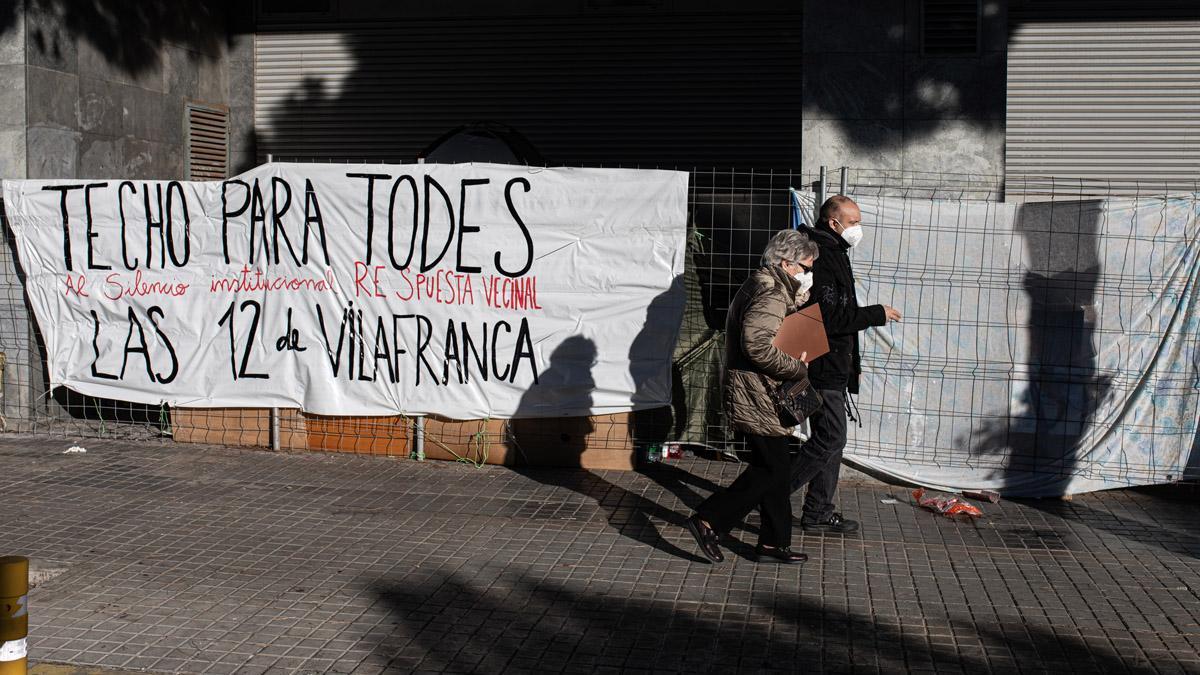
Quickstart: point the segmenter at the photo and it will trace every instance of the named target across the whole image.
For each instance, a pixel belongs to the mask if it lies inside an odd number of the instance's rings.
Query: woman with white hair
[[[808,556],[790,550],[792,519],[790,496],[791,457],[789,451],[790,430],[782,425],[769,392],[781,382],[807,377],[806,363],[779,350],[772,343],[785,316],[806,303],[812,283],[812,265],[819,252],[817,246],[802,231],[786,230],[776,233],[765,248],[759,268],[750,275],[731,302],[726,325],[726,367],[723,384],[724,411],[727,424],[744,439],[751,453],[750,466],[728,487],[711,495],[685,523],[706,557],[717,563],[724,559],[717,541],[757,507],[762,523],[755,552],[758,562],[802,563]]]

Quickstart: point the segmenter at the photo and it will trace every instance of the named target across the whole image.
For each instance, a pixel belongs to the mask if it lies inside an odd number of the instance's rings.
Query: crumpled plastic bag
[[[913,498],[920,506],[949,517],[961,515],[973,517],[982,517],[982,510],[959,496],[942,492],[928,491],[924,488],[919,488],[913,491]]]

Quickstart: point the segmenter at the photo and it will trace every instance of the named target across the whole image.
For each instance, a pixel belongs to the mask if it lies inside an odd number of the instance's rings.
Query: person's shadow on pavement
[[[597,351],[594,341],[580,336],[574,336],[567,339],[555,349],[545,370],[539,377],[539,383],[526,391],[510,424],[510,442],[524,462],[535,454],[564,468],[526,466],[517,469],[518,473],[545,485],[569,489],[596,502],[610,526],[621,535],[674,556],[698,562],[707,562],[698,556],[684,551],[664,538],[650,517],[658,518],[683,531],[685,517],[581,467],[581,458],[594,427],[589,417],[547,418],[546,411],[557,409],[591,410],[595,385],[591,369],[596,365]]]
[[[680,363],[675,360],[679,355],[673,334],[665,328],[673,321],[682,320],[681,331],[696,330],[689,322],[699,319],[694,316],[690,319],[684,310],[689,298],[685,276],[677,276],[667,290],[655,297],[647,307],[643,326],[631,344],[629,355],[629,374],[634,387],[632,401],[637,409],[630,416],[630,428],[633,443],[637,448],[658,447],[681,436],[689,414],[688,406],[697,404],[686,392]],[[640,465],[636,470],[673,495],[692,512],[710,495],[722,487],[703,477],[695,475],[669,462],[655,462]],[[662,370],[663,354],[674,354],[668,377]],[[754,526],[743,524],[743,528],[750,532],[757,532]],[[699,302],[699,290],[693,300]],[[677,522],[682,525],[687,514]]]

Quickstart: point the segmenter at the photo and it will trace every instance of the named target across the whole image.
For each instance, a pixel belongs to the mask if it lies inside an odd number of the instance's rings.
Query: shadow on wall
[[[593,341],[580,335],[567,338],[554,349],[538,378],[538,383],[524,392],[510,424],[511,440],[521,457],[528,449],[543,445],[548,426],[545,420],[553,411],[565,408],[585,410],[593,408],[593,395],[596,386],[592,371],[597,363],[597,347]],[[570,418],[578,423],[577,427],[562,432],[557,451],[561,456],[561,466],[579,466],[579,459],[586,448],[587,435],[593,431],[591,420],[587,417]]]
[[[186,0],[133,2],[126,0],[26,0],[0,2],[0,36],[16,29],[24,29],[28,63],[74,73],[84,56],[79,47],[86,44],[103,63],[104,78],[110,79],[118,72],[136,81],[145,76],[151,90],[162,68],[166,49],[173,46],[185,49],[191,58],[200,61],[215,62],[225,57],[237,43],[238,36],[253,33],[253,6],[222,0]],[[257,137],[248,111],[234,115],[231,162],[232,173],[240,173],[253,167]],[[239,87],[251,88],[253,73],[253,64],[244,64],[244,73],[231,77],[231,92]],[[247,100],[239,103],[249,107],[251,103]]]
[[[802,75],[806,157],[836,157],[845,153],[852,156],[831,160],[867,162],[873,168],[898,167],[906,146],[953,132],[956,127],[970,126],[970,135],[1004,133],[1006,109],[1006,39],[1009,31],[1005,0],[985,0],[979,4],[978,54],[938,54],[936,47],[923,48],[921,0],[892,0],[866,3],[805,3],[805,61]],[[911,158],[926,167],[962,159],[939,147],[919,146],[918,152],[931,156]],[[970,152],[971,143],[964,143],[955,154]],[[967,137],[965,129],[957,135]]]
[[[513,8],[483,8],[474,13],[380,7],[372,14],[389,15],[366,28],[327,23],[312,26],[344,51],[345,74],[306,78],[293,84],[292,91],[266,101],[259,113],[270,118],[258,131],[261,150],[292,161],[412,161],[423,148],[452,127],[492,119],[517,129],[550,160],[564,165],[647,166],[798,166],[800,158],[799,90],[775,85],[801,69],[800,20],[795,4],[776,0],[753,12],[660,10],[633,4],[619,11],[543,12],[531,4],[524,14]]]
[[[184,45],[205,58],[214,59],[220,54],[222,44],[227,40],[227,3],[214,0],[174,0],[170,2],[129,2],[125,0],[26,0],[26,31],[30,46],[55,61],[62,61],[74,48],[75,38],[82,38],[105,57],[111,65],[130,75],[137,75],[154,69],[160,64],[163,46],[170,44]],[[0,34],[10,30],[16,25],[19,2],[0,3]]]
[[[620,570],[604,579],[580,578],[577,582],[535,579],[508,571],[509,562],[495,557],[466,556],[455,572],[435,570],[399,582],[381,578],[368,589],[390,614],[391,631],[374,631],[366,636],[370,665],[400,671],[524,672],[598,668],[701,672],[832,670],[864,663],[881,672],[906,672],[915,663],[931,670],[951,672],[990,672],[997,661],[1049,667],[1048,660],[1071,662],[1094,672],[1124,672],[1136,666],[1113,651],[1108,641],[1056,634],[1052,625],[1018,621],[1018,630],[995,623],[954,621],[956,637],[975,643],[975,649],[948,649],[937,637],[901,628],[911,617],[875,616],[867,609],[857,611],[770,588],[752,592],[748,606],[707,605],[710,590],[722,596],[738,592],[722,586],[705,588],[703,575],[686,574],[689,583],[697,588],[671,589],[665,601],[632,596]],[[627,570],[633,574],[659,574],[639,568]],[[612,595],[598,588],[612,584]],[[686,570],[673,570],[682,579]]]
[[[802,141],[821,146],[823,152],[839,153],[842,146],[892,166],[902,143],[938,134],[951,122],[994,133],[1004,130],[1007,20],[1003,0],[984,1],[980,31],[985,48],[979,56],[924,56],[920,49],[920,2],[823,3],[775,1],[722,12],[656,10],[654,3],[625,3],[624,12],[583,12],[577,16],[549,16],[531,8],[525,16],[463,16],[392,12],[370,29],[347,29],[328,23],[317,29],[341,34],[353,70],[344,77],[299,82],[286,98],[269,104],[270,124],[260,130],[264,150],[281,157],[392,162],[410,160],[424,145],[452,127],[480,120],[497,120],[519,129],[547,156],[567,165],[800,168]],[[320,130],[332,128],[341,119],[337,135],[363,150],[357,155]],[[835,139],[812,134],[824,120],[839,128]],[[486,21],[487,42],[478,40]]]
[[[1112,378],[1099,372],[1097,365],[1095,295],[1101,272],[1098,235],[1103,202],[1098,200],[1022,204],[1017,214],[1016,228],[1024,240],[1027,265],[1022,281],[1030,309],[1027,317],[1012,317],[1018,325],[1027,326],[1028,362],[1022,366],[1014,364],[1016,381],[1028,384],[1020,408],[1008,416],[986,422],[967,439],[971,447],[988,454],[1006,456],[1006,479],[1016,493],[1056,494],[1056,487],[1078,473],[1082,438],[1102,400],[1108,395]]]
[[[679,398],[684,394],[679,364],[672,359],[670,378],[661,378],[662,357],[674,353],[677,340],[672,340],[673,333],[669,329],[670,323],[681,321],[685,302],[684,279],[682,275],[674,278],[669,288],[654,298],[647,307],[642,329],[631,343],[629,355],[629,370],[634,389],[631,399],[634,406],[645,406],[658,401],[671,400],[673,405],[639,410],[630,413],[630,432],[635,448],[651,444],[660,444],[677,435],[686,412],[681,410]]]
[[[218,62],[234,43],[234,30],[250,30],[245,23],[246,11],[225,0],[186,0],[139,2],[124,0],[19,0],[0,3],[0,35],[23,30],[25,38],[25,58],[30,64],[77,74],[85,70],[99,78],[141,82],[150,89],[150,100],[155,100],[169,78],[165,74],[164,54],[172,47],[186,51],[188,58],[198,62]],[[31,403],[36,415],[58,415],[54,404],[75,419],[93,421],[163,425],[168,412],[160,406],[146,406],[108,399],[86,397],[59,387],[48,396],[38,395]],[[42,393],[50,387],[44,367],[30,377],[43,380],[33,388]],[[234,141],[234,147],[246,147],[254,142],[252,130]],[[44,354],[44,346],[35,324],[35,354]],[[83,99],[71,103],[77,114]],[[119,104],[115,115],[121,116]]]
[[[1200,16],[1200,5],[1192,0],[1156,0],[1149,2],[1080,2],[1076,0],[983,0],[978,3],[978,53],[952,53],[957,45],[972,43],[970,29],[962,25],[961,8],[975,3],[952,2],[926,3],[921,0],[882,0],[836,3],[805,1],[804,33],[803,104],[806,143],[827,158],[847,152],[877,168],[896,166],[905,147],[917,142],[912,159],[930,170],[945,171],[971,152],[971,138],[980,133],[1003,135],[1006,124],[1008,50],[1017,31],[1030,23],[1053,22],[1083,26],[1113,22],[1194,20]],[[922,6],[936,9],[939,5],[955,14],[937,31],[923,31]],[[947,38],[946,43],[928,42],[927,34]],[[835,130],[829,135],[820,134],[822,126]],[[970,134],[954,129],[969,124]]]
[[[540,463],[551,463],[568,468],[526,467],[517,469],[518,473],[545,485],[569,489],[595,502],[604,514],[610,527],[633,541],[648,545],[674,556],[697,562],[701,559],[680,549],[665,539],[649,517],[653,516],[673,526],[683,527],[684,517],[640,495],[631,492],[605,479],[598,473],[578,468],[587,445],[588,434],[594,429],[589,417],[570,417],[567,426],[545,418],[546,411],[562,406],[578,409],[592,409],[595,383],[592,373],[597,361],[597,348],[592,340],[579,336],[573,336],[563,341],[554,351],[539,378],[539,384],[526,391],[510,424],[510,441],[516,448],[523,463],[529,460],[528,454],[531,448],[541,448],[553,453],[553,457],[538,457]]]
[[[1189,455],[1189,460],[1184,470],[1183,479],[1186,481],[1195,481],[1200,482],[1200,430],[1199,428],[1194,439],[1193,445]],[[1200,489],[1196,491],[1200,494]]]

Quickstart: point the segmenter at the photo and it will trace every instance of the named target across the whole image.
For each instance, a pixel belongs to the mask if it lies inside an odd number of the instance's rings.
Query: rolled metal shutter
[[[430,142],[457,125],[486,119],[507,123],[522,133],[553,163],[590,165],[799,167],[801,143],[801,18],[798,9],[787,13],[557,17],[423,19],[383,25],[259,32],[256,38],[255,117],[259,153],[296,160],[410,161]]]
[[[1008,57],[1006,149],[1006,181],[1009,194],[1020,194],[1030,185],[1045,184],[1041,178],[1078,179],[1086,191],[1129,192],[1193,190],[1200,178],[1200,20],[1188,15],[1164,18],[1146,10],[1098,17],[1085,12],[1036,15],[1039,5],[1031,2],[1029,12],[1014,14]],[[1055,2],[1042,7],[1042,11],[1054,9]]]

